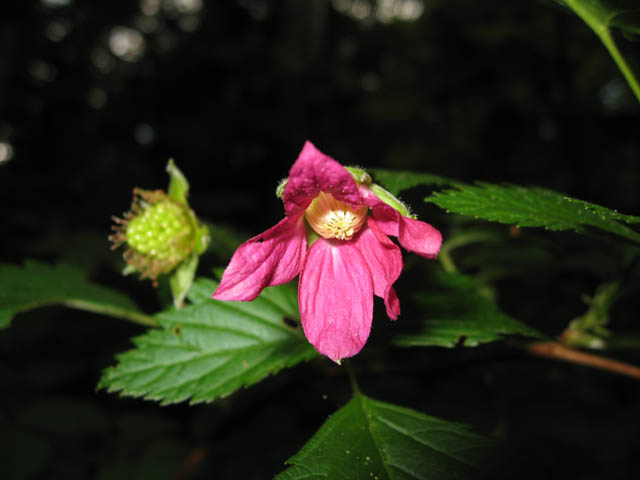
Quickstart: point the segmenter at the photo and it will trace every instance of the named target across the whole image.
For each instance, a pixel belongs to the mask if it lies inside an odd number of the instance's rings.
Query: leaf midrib
[[[382,452],[382,449],[377,439],[376,435],[374,435],[373,427],[364,402],[365,397],[358,391],[356,391],[355,394],[358,398],[365,420],[367,424],[367,428],[377,451],[386,474],[389,479],[391,480],[394,478],[391,473],[389,466]]]

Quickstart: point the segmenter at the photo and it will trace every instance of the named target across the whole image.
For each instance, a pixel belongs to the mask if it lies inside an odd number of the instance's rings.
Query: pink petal
[[[436,258],[442,243],[442,236],[439,231],[428,223],[402,216],[398,213],[400,218],[398,239],[401,246],[407,250],[414,252],[427,258]]]
[[[220,284],[212,297],[219,300],[230,300],[247,301],[255,299],[265,287],[283,284],[293,279],[300,271],[304,262],[306,247],[306,239],[304,221],[302,217],[294,219],[286,218],[282,220],[272,228],[242,244],[235,252],[229,264],[225,270]]]
[[[442,241],[442,235],[437,229],[427,223],[404,216],[399,212],[379,199],[368,187],[361,185],[360,190],[364,203],[371,207],[372,215],[380,230],[385,234],[397,237],[401,246],[407,250],[418,254],[427,258],[435,258],[439,252]]]
[[[396,210],[379,199],[368,186],[361,184],[359,187],[360,193],[364,203],[369,206],[374,217],[377,225],[384,234],[397,237],[399,232],[399,221],[398,217],[402,215]]]
[[[357,354],[365,344],[370,332],[373,312],[373,285],[369,269],[359,250],[351,242],[326,240],[320,237],[309,249],[299,283],[299,303],[303,328],[307,338],[319,352],[338,362],[342,359]]]
[[[369,217],[367,226],[354,240],[354,244],[362,254],[372,275],[374,294],[384,299],[387,314],[391,320],[396,320],[400,312],[400,304],[393,288],[393,284],[401,273],[403,264],[400,248],[391,241],[379,228],[373,218]]]
[[[284,202],[287,216],[292,217],[301,214],[320,191],[332,194],[336,200],[342,201],[357,208],[362,203],[356,182],[351,176],[348,171],[335,160],[319,151],[311,142],[307,141],[290,171],[289,179],[284,191]]]

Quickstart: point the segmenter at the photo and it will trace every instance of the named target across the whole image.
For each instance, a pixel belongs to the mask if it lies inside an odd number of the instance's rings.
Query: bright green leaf
[[[305,338],[299,326],[299,316],[295,289],[290,285],[268,288],[253,302],[223,302],[209,298],[217,285],[212,281],[198,280],[189,295],[190,300],[198,302],[179,310],[168,310],[157,315],[162,330],[152,330],[133,339],[136,348],[118,356],[118,364],[106,370],[98,386],[112,392],[119,391],[122,395],[142,397],[168,404],[189,400],[193,403],[208,402],[255,383],[267,376],[315,356],[315,351]]]
[[[619,28],[623,33],[632,34],[640,34],[640,5],[637,0],[556,0],[568,7],[590,27],[601,40],[611,55],[639,101],[640,101],[640,82],[629,66],[627,61],[619,50],[612,36],[612,28]]]
[[[492,455],[495,444],[491,439],[473,433],[466,426],[431,417],[410,409],[374,400],[356,392],[352,400],[329,418],[304,447],[293,457],[286,462],[292,466],[276,477],[276,480],[349,479],[407,480],[412,479],[453,479],[478,478],[483,471],[490,469]]]
[[[153,319],[140,313],[135,304],[126,296],[109,288],[92,284],[86,280],[82,271],[74,267],[62,264],[55,267],[32,261],[27,261],[24,266],[8,264],[0,264],[0,328],[6,328],[14,316],[21,312],[48,305],[58,304],[127,319],[146,324],[154,324]]]
[[[583,232],[589,227],[600,229],[640,243],[640,234],[623,224],[632,224],[640,222],[640,217],[624,215],[604,207],[568,197],[556,192],[536,187],[523,187],[512,185],[498,185],[478,182],[476,185],[458,185],[456,189],[450,189],[436,193],[425,200],[431,202],[450,212],[525,227],[543,227],[553,230],[573,230]]]
[[[387,190],[394,195],[398,194],[402,191],[421,185],[436,186],[443,186],[455,183],[450,180],[440,176],[415,172],[403,171],[398,171],[382,169],[373,169],[369,171],[373,177],[373,181],[380,184]]]
[[[416,300],[426,314],[423,330],[418,333],[399,335],[394,339],[394,343],[401,346],[433,346],[452,347],[459,345],[474,347],[480,344],[501,340],[508,335],[517,335],[538,338],[543,336],[534,329],[505,314],[484,294],[479,291],[477,286],[471,278],[457,273],[439,272]]]

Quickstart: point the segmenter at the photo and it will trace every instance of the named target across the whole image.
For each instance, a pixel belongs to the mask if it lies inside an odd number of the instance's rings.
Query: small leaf
[[[640,222],[640,217],[620,214],[607,208],[569,197],[553,191],[535,187],[523,187],[512,185],[500,185],[484,183],[474,185],[458,185],[456,189],[450,189],[436,193],[425,199],[451,212],[523,227],[543,227],[553,230],[573,230],[582,234],[590,227],[613,233],[633,241],[640,243],[640,234],[623,224],[632,224]]]
[[[125,295],[108,288],[92,284],[85,279],[82,271],[72,266],[61,264],[55,267],[32,261],[27,261],[24,266],[8,264],[0,264],[0,328],[5,328],[9,325],[12,318],[18,313],[47,305],[62,304],[72,307],[118,316],[142,317],[136,305]]]
[[[303,448],[286,462],[291,466],[274,480],[330,479],[376,479],[380,480],[413,479],[453,479],[478,478],[483,471],[489,470],[495,442],[490,439],[471,432],[466,426],[431,417],[410,409],[375,400],[356,392],[352,400],[329,418]]]
[[[160,401],[163,405],[191,399],[191,403],[209,402],[221,396],[227,395],[244,386],[248,386],[284,368],[314,357],[316,353],[299,329],[290,328],[285,318],[299,318],[295,289],[290,285],[268,288],[253,302],[225,302],[203,297],[205,287],[209,284],[208,297],[213,293],[216,285],[213,281],[198,280],[189,295],[190,300],[199,302],[179,310],[168,310],[157,315],[162,330],[152,330],[133,339],[137,347],[118,356],[118,365],[105,370],[98,387],[113,392],[118,391],[125,395]]]
[[[439,272],[424,291],[416,300],[426,314],[423,331],[419,333],[399,335],[394,339],[394,343],[400,346],[430,346],[453,347],[461,345],[472,347],[485,343],[502,340],[508,335],[518,335],[536,338],[544,338],[541,333],[500,311],[496,305],[485,295],[479,292],[476,284],[471,278],[457,273]]]
[[[384,188],[394,195],[396,195],[402,191],[421,185],[438,186],[443,186],[453,184],[454,182],[446,178],[435,175],[406,171],[398,171],[382,169],[373,169],[369,172],[373,175],[373,180],[377,183],[381,184]]]
[[[187,204],[187,197],[189,189],[189,184],[186,178],[176,165],[173,159],[169,159],[166,169],[170,176],[170,181],[168,189],[168,194],[171,199],[185,205]]]

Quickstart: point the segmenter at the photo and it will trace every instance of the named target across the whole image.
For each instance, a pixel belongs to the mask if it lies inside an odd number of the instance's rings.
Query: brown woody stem
[[[579,364],[628,376],[633,378],[640,379],[640,368],[620,361],[567,347],[557,342],[550,341],[548,342],[536,342],[529,344],[524,347],[527,352],[537,356],[546,357],[573,363]]]

